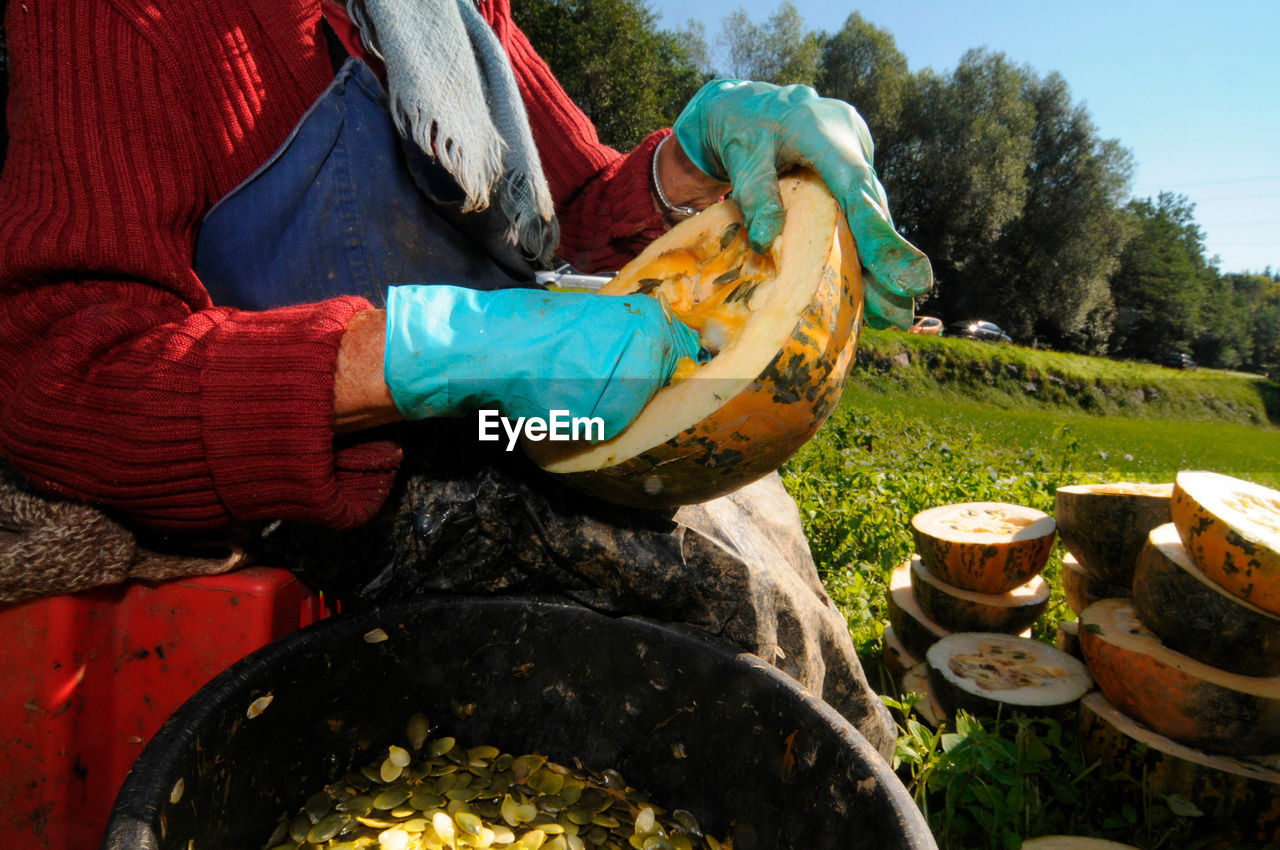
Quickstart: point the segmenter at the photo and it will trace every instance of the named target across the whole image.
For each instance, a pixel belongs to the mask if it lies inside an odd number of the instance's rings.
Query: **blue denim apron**
[[[393,125],[382,84],[364,62],[351,57],[270,159],[210,210],[201,225],[193,265],[215,304],[254,310],[319,301],[340,294],[359,295],[382,307],[387,286],[402,284],[449,284],[487,290],[533,286],[534,268],[504,236],[507,222],[494,205],[482,212],[460,213],[463,193],[451,176],[412,142],[403,142]]]

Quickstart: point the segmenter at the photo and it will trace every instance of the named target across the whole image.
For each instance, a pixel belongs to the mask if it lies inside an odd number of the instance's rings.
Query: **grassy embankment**
[[[1252,377],[1202,370],[1191,372],[960,340],[921,338],[890,331],[865,335],[856,368],[838,410],[824,428],[783,470],[789,489],[796,496],[825,585],[846,616],[872,682],[893,693],[878,664],[889,573],[912,552],[909,518],[929,506],[966,501],[1005,501],[1051,511],[1057,486],[1088,481],[1170,481],[1179,469],[1209,469],[1280,487],[1280,388]],[[1102,835],[1147,847],[1197,847],[1195,835],[1216,830],[1183,801],[1142,795],[1131,778],[1074,780],[1088,768],[1075,745],[1074,731],[1045,721],[1012,725],[966,726],[967,747],[957,748],[914,724],[905,724],[899,744],[904,770],[943,847],[1017,848],[1017,836],[1073,831]],[[1051,639],[1057,620],[1074,618],[1061,595],[1059,545],[1045,573],[1055,590],[1051,605],[1034,630],[1038,638]],[[985,765],[986,779],[968,779],[975,757]]]

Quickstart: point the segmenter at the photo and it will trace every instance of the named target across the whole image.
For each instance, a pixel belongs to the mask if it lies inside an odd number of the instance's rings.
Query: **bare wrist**
[[[682,216],[678,214],[673,215],[670,207],[682,207],[700,210],[717,201],[729,191],[730,186],[703,173],[686,154],[675,135],[665,137],[656,149],[653,166],[654,178],[655,205],[670,220],[679,220]],[[666,206],[659,199],[660,195],[665,196]]]
[[[346,433],[396,421],[402,418],[392,399],[384,378],[383,367],[386,316],[383,310],[368,309],[355,314],[349,322],[339,344],[334,380],[333,412],[335,433]]]

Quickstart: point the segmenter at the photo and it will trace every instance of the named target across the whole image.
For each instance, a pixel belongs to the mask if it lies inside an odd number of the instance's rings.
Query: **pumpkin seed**
[[[725,251],[738,234],[742,227],[741,223],[735,222],[729,225],[722,234],[720,241],[720,250]]]
[[[589,771],[555,763],[538,754],[510,755],[490,746],[462,748],[450,737],[428,740],[426,717],[417,714],[405,728],[411,749],[420,754],[416,760],[408,748],[390,745],[383,758],[350,773],[310,797],[294,817],[281,819],[266,847],[302,850],[373,848],[377,850],[456,850],[491,847],[518,850],[719,850],[721,845],[702,833],[695,817],[686,809],[677,809],[669,816],[645,794],[627,785],[617,770]]]
[[[365,794],[360,794],[338,801],[334,806],[336,811],[351,813],[357,815],[363,815],[368,814],[373,807],[373,798]]]
[[[372,805],[374,809],[389,810],[397,807],[412,797],[413,791],[405,785],[398,785],[387,788],[373,798]]]
[[[422,713],[416,713],[410,717],[406,727],[406,736],[411,749],[415,751],[420,750],[425,742],[429,731],[429,721]]]
[[[449,815],[443,812],[437,812],[432,819],[432,828],[441,839],[447,843],[452,842],[456,833],[454,822]]]
[[[267,694],[256,699],[251,703],[246,712],[247,719],[254,719],[263,713],[269,706],[272,702],[274,698],[272,694]]]
[[[445,797],[427,790],[417,790],[410,798],[408,802],[415,810],[422,811],[442,807],[445,803]]]
[[[696,838],[702,838],[703,834],[696,818],[691,812],[683,809],[676,809],[671,814],[672,819],[685,831]]]
[[[320,844],[328,841],[338,835],[341,830],[348,825],[351,817],[342,813],[334,813],[323,818],[314,824],[308,831],[305,837],[307,842],[315,844]]]
[[[457,826],[463,833],[476,836],[481,834],[483,827],[483,823],[479,817],[473,813],[467,812],[459,812],[455,817],[455,821]]]
[[[500,750],[494,746],[481,746],[473,747],[467,750],[468,757],[474,765],[477,761],[486,763],[494,759],[500,754]]]
[[[334,806],[333,800],[328,795],[323,792],[318,792],[307,799],[304,805],[304,810],[313,825],[329,813]]]
[[[455,787],[446,792],[445,796],[449,799],[461,802],[469,802],[479,797],[481,793],[481,789],[466,787]]]
[[[400,828],[394,828],[383,831],[378,838],[381,850],[408,850],[411,840],[410,834]]]
[[[634,292],[641,294],[648,294],[663,283],[662,279],[650,278],[640,279],[638,288]]]
[[[512,767],[517,782],[525,782],[533,772],[539,770],[547,761],[546,757],[531,754],[522,756],[514,760]]]
[[[379,771],[379,777],[383,783],[389,783],[398,779],[403,771],[403,767],[395,764],[391,758],[387,758],[381,763]]]
[[[300,844],[306,841],[306,835],[313,824],[304,811],[296,816],[291,822],[289,828],[289,835],[291,839]]]
[[[389,747],[388,760],[398,767],[403,768],[409,766],[411,759],[411,755],[406,749],[393,745]]]

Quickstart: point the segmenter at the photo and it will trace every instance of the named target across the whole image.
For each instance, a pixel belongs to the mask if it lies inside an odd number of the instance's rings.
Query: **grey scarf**
[[[359,28],[365,46],[386,64],[391,113],[399,132],[434,157],[455,178],[465,194],[464,211],[485,209],[495,199],[508,224],[507,238],[532,259],[549,267],[559,238],[553,203],[510,64],[495,34],[477,10],[472,0],[348,0],[348,13]]]

